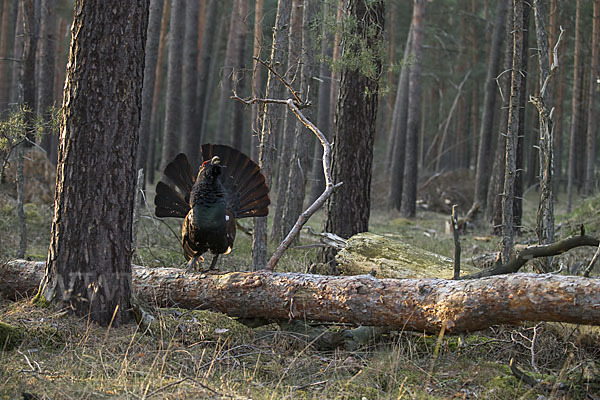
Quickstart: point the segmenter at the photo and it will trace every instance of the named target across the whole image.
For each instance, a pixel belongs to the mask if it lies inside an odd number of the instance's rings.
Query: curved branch
[[[323,193],[301,214],[293,227],[275,251],[268,262],[266,270],[274,271],[276,265],[281,257],[299,233],[302,227],[308,220],[324,203],[336,187],[340,186],[342,183],[333,184],[330,168],[331,147],[324,134],[309,120],[301,112],[292,99],[288,99],[286,104],[289,108],[304,125],[316,135],[323,147],[323,168],[325,179],[325,189]]]
[[[458,279],[475,279],[497,275],[514,273],[519,271],[519,269],[529,261],[535,258],[555,256],[563,253],[573,248],[583,246],[599,246],[599,240],[583,233],[579,235],[570,237],[554,243],[546,245],[542,245],[530,246],[521,251],[516,257],[507,263],[499,265],[490,270],[483,271],[473,274],[461,277]]]

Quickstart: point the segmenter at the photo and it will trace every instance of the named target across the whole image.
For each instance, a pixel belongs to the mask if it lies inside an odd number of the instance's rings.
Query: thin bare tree
[[[515,230],[514,225],[514,204],[517,157],[517,148],[520,116],[519,109],[523,75],[522,77],[521,71],[523,47],[523,0],[514,0],[513,17],[513,59],[511,79],[511,87],[508,122],[508,129],[506,139],[504,190],[502,204],[502,257],[504,264],[512,259],[513,255]]]
[[[168,42],[169,53],[168,54],[167,87],[165,118],[163,134],[161,165],[161,170],[174,159],[179,151],[179,145],[181,129],[181,106],[183,47],[183,43],[185,28],[185,18],[186,0],[172,0],[171,7]]]
[[[581,48],[582,44],[581,33],[581,0],[576,0],[575,31],[575,43],[573,63],[573,83],[571,121],[569,145],[567,187],[567,212],[571,212],[573,197],[573,187],[575,183],[576,176],[577,160],[579,156],[577,153],[577,138],[579,134],[578,130],[581,117],[581,95],[582,91],[581,78]]]
[[[272,171],[274,138],[273,137],[280,111],[275,105],[267,103],[263,105],[262,113],[259,156],[259,165],[266,179],[267,185],[271,186],[272,178]],[[291,11],[291,2],[287,0],[278,0],[277,11],[270,57],[271,66],[284,65],[285,49],[287,49],[287,43]],[[256,271],[265,267],[267,260],[267,222],[266,217],[254,218],[253,240],[252,245],[253,267]],[[268,98],[280,98],[282,87],[281,81],[270,72],[267,79],[267,87],[265,95]]]
[[[412,22],[413,38],[411,47],[414,58],[410,66],[409,78],[409,87],[408,91],[409,101],[407,119],[407,124],[405,160],[401,206],[400,211],[403,216],[410,218],[414,218],[416,214],[416,205],[418,174],[418,141],[421,116],[421,65],[424,40],[425,8],[425,1],[421,0],[414,0]]]
[[[586,113],[587,115],[587,127],[586,164],[584,193],[589,196],[593,193],[596,183],[595,179],[596,145],[596,140],[598,129],[597,125],[598,119],[596,109],[597,100],[596,92],[598,87],[599,71],[598,73],[599,55],[600,25],[600,0],[594,0],[593,7],[592,46],[588,92],[588,101]]]

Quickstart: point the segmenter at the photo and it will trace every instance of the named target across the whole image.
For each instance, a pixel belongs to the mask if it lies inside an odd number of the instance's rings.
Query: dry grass
[[[290,333],[273,324],[255,329],[248,328],[225,316],[204,311],[160,310],[150,332],[140,331],[136,325],[103,328],[57,309],[33,307],[26,298],[18,302],[0,302],[0,321],[22,328],[23,336],[14,348],[0,351],[0,398],[95,399],[100,398],[147,399],[247,398],[258,399],[436,399],[459,398],[480,399],[595,398],[600,397],[600,329],[551,323],[527,324],[517,327],[502,326],[467,335],[438,337],[411,332],[391,332],[358,349],[319,350],[318,343],[306,336]],[[420,211],[417,220],[409,221],[387,211],[374,211],[370,222],[374,232],[395,236],[441,254],[452,256],[454,242],[444,229],[446,215]],[[149,266],[180,266],[184,263],[177,240],[178,230],[177,221],[158,221],[150,217],[152,206],[143,210],[138,233],[137,263]],[[51,210],[48,205],[27,205],[30,234],[28,257],[44,259],[48,244]],[[13,258],[16,245],[14,203],[0,197],[0,261]],[[596,198],[583,203],[572,215],[558,217],[563,237],[570,234],[579,222],[586,222],[590,234],[598,236],[600,221]],[[232,255],[220,258],[218,268],[230,270],[248,269],[250,256],[250,237],[239,231]],[[471,232],[463,238],[463,258],[495,250],[498,241],[482,230]],[[281,261],[280,271],[305,271],[313,261],[316,249],[291,250]],[[591,257],[592,249],[581,249],[556,259],[570,270]],[[512,357],[522,370],[542,382],[534,388],[522,383],[511,374],[508,363]],[[526,201],[525,225],[532,226],[536,193],[531,192]],[[319,231],[321,214],[309,223]],[[302,245],[316,240],[307,235],[302,237]]]
[[[0,397],[15,398],[31,393],[41,399],[72,398],[165,398],[178,399],[211,398],[251,398],[256,399],[305,398],[373,399],[402,398],[479,398],[486,399],[531,398],[549,394],[547,390],[559,377],[563,386],[556,394],[557,398],[581,398],[600,390],[598,376],[600,351],[598,330],[558,324],[539,324],[515,328],[501,327],[462,337],[446,336],[441,340],[437,357],[433,357],[437,337],[407,332],[393,332],[358,350],[318,351],[300,337],[280,330],[273,324],[253,331],[224,316],[206,317],[207,312],[162,310],[152,333],[140,332],[135,325],[106,329],[60,311],[36,307],[25,300],[15,303],[4,302],[0,307],[0,317],[3,321],[26,329],[26,336],[18,347],[0,353]],[[507,365],[512,356],[519,366],[545,383],[537,388],[528,387],[512,376]],[[537,338],[532,342],[534,330]]]

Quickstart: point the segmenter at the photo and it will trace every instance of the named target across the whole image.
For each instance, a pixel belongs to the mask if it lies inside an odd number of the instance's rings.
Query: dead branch
[[[180,307],[188,309],[206,309],[225,313],[233,317],[327,321],[385,327],[393,329],[438,332],[445,326],[447,331],[453,333],[479,330],[496,324],[516,324],[522,321],[555,321],[595,325],[600,325],[600,280],[571,276],[548,274],[516,274],[472,280],[414,279],[378,279],[370,275],[364,275],[347,277],[261,271],[206,274],[188,273],[176,268],[146,268],[133,265],[132,270],[133,293],[142,301],[161,307]],[[0,267],[0,292],[6,299],[34,294],[44,274],[45,263],[17,260]],[[97,290],[111,290],[100,285]],[[102,277],[97,282],[107,282]]]
[[[291,92],[295,99],[280,100],[278,99],[262,99],[251,97],[243,99],[235,94],[231,98],[246,104],[266,103],[283,104],[287,105],[290,110],[309,130],[315,134],[323,147],[323,170],[325,178],[325,190],[298,218],[296,222],[290,231],[277,248],[269,260],[266,269],[273,272],[279,260],[299,233],[301,229],[308,220],[325,202],[332,193],[334,189],[343,183],[334,184],[331,177],[331,146],[323,133],[309,120],[304,115],[300,109],[310,106],[310,103],[301,100],[299,96],[288,81],[265,62],[255,57],[254,59],[265,67],[279,79]]]
[[[593,269],[594,266],[600,256],[600,244],[590,262],[586,268],[583,275],[585,277],[589,277],[589,275]]]
[[[456,205],[453,205],[452,209],[451,222],[454,241],[455,248],[454,267],[454,274],[453,279],[457,280],[460,276],[460,261],[461,249],[459,237],[459,229],[458,222],[456,214]]]
[[[269,64],[257,57],[252,58],[261,64],[266,68],[284,84],[292,94],[295,98],[298,103],[300,104],[304,104],[307,106],[311,105],[310,104],[303,101],[301,99],[290,83],[281,75],[273,68]]]
[[[524,249],[512,260],[505,264],[500,264],[492,269],[461,277],[460,279],[475,279],[504,274],[509,274],[518,272],[520,268],[530,260],[535,258],[555,256],[563,253],[573,248],[584,246],[597,246],[600,244],[599,240],[587,235],[582,231],[580,235],[576,235],[551,244],[543,245],[530,246]]]
[[[323,168],[325,179],[325,190],[299,217],[293,227],[288,234],[277,248],[268,262],[267,269],[273,272],[277,263],[283,254],[299,233],[302,227],[315,212],[322,206],[332,193],[335,188],[340,186],[342,183],[333,184],[330,171],[331,161],[331,146],[322,132],[310,121],[303,115],[299,109],[290,98],[286,103],[290,109],[303,124],[316,135],[323,147]]]

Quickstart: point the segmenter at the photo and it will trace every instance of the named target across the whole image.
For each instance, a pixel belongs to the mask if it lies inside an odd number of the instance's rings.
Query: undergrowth
[[[392,331],[357,349],[320,350],[312,338],[287,331],[275,323],[252,329],[224,315],[202,311],[171,309],[157,310],[157,320],[148,331],[133,324],[107,329],[71,315],[66,310],[34,307],[27,298],[16,302],[0,302],[0,338],[0,398],[54,399],[59,398],[188,399],[209,398],[296,399],[431,399],[463,398],[478,399],[598,398],[600,391],[600,329],[556,323],[529,323],[518,326],[500,326],[466,335],[437,337],[416,332]],[[452,237],[445,229],[447,215],[421,210],[416,220],[407,220],[392,212],[375,210],[371,217],[371,231],[400,239],[452,258],[454,248]],[[180,227],[177,220],[158,220],[152,217],[152,193],[150,189],[147,204],[142,205],[134,263],[150,267],[183,267],[184,261],[178,241]],[[53,209],[47,204],[29,203],[26,207],[30,237],[27,257],[45,261]],[[562,213],[557,217],[558,237],[565,237],[578,232],[578,224],[585,223],[588,234],[599,237],[600,219],[596,210],[600,196],[582,202],[571,215]],[[14,204],[9,197],[0,195],[0,263],[13,258],[17,240]],[[307,271],[316,258],[318,240],[303,230],[300,243],[282,258],[277,271]],[[477,225],[461,238],[464,262],[471,262],[476,256],[498,250],[498,239]],[[218,268],[222,270],[246,270],[250,268],[251,237],[239,229],[233,253],[219,258]],[[575,271],[590,259],[594,249],[577,249],[555,259],[557,267],[564,266],[563,273]],[[530,238],[535,218],[535,193],[531,191],[525,201],[524,233],[519,240],[525,245]],[[532,386],[518,380],[509,369],[510,358],[523,371],[540,383]],[[317,231],[321,230],[321,212],[308,223]],[[244,227],[251,229],[250,220],[242,220]],[[6,335],[6,325],[16,330]]]

